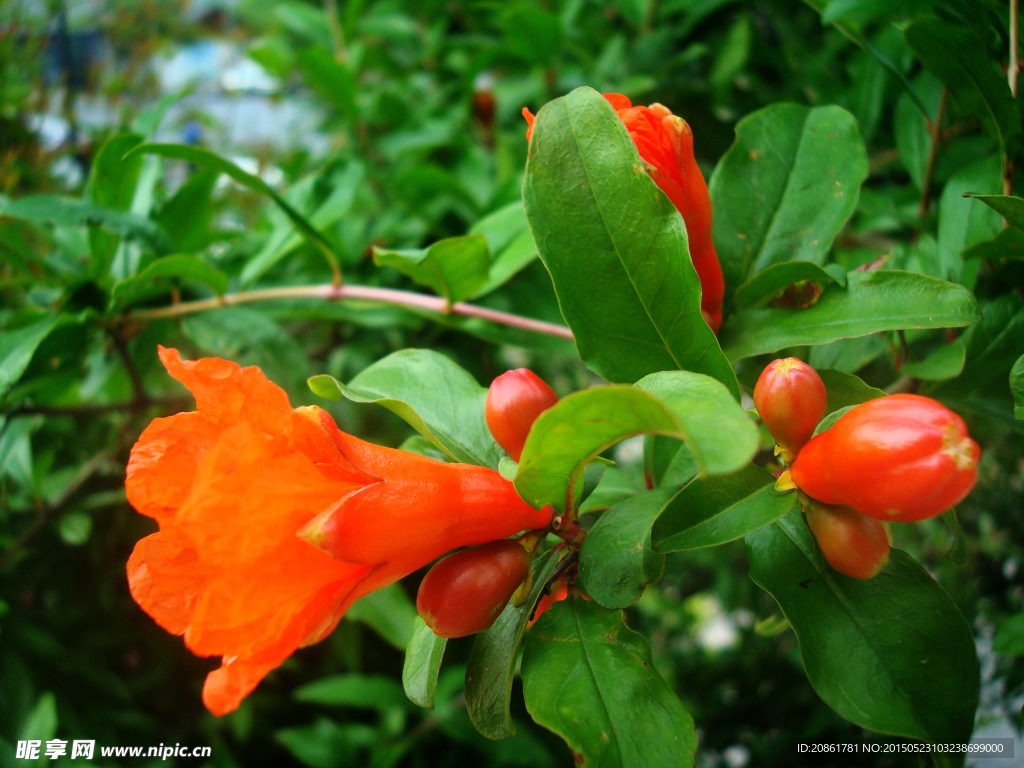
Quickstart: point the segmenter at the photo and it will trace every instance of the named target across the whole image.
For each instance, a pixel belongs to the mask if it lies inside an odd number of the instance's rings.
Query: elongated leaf
[[[828,265],[824,268],[811,261],[787,261],[771,265],[756,274],[737,288],[734,298],[734,306],[737,311],[752,305],[798,281],[811,280],[823,288],[835,283],[845,287],[846,281],[846,272],[839,265]]]
[[[21,198],[6,205],[0,210],[0,214],[25,220],[35,224],[47,224],[59,226],[99,226],[125,238],[138,238],[146,241],[157,250],[165,250],[168,245],[167,237],[158,225],[147,219],[132,213],[95,205],[82,200],[50,195],[35,195]]]
[[[299,701],[329,705],[379,709],[395,707],[404,708],[408,705],[401,688],[392,678],[382,675],[345,674],[328,677],[303,685],[294,692],[294,697]]]
[[[833,370],[819,370],[818,373],[826,387],[827,399],[826,414],[830,414],[838,410],[886,395],[884,391],[868,385],[855,375]]]
[[[962,250],[961,256],[964,260],[975,259],[998,260],[1002,259],[1015,260],[1024,260],[1024,231],[1014,226],[1010,226],[1000,230],[993,238],[976,243]]]
[[[994,653],[1006,656],[1024,655],[1024,612],[1010,616],[1002,622],[994,638],[992,649]]]
[[[153,219],[168,233],[178,251],[185,253],[201,250],[211,241],[210,226],[213,216],[213,210],[210,199],[219,173],[208,168],[193,173],[171,198],[166,201],[154,215]]]
[[[976,280],[979,266],[976,261],[963,261],[962,254],[967,247],[995,238],[1002,226],[1002,220],[998,213],[970,199],[964,199],[963,194],[973,192],[995,192],[1001,188],[1002,165],[998,156],[994,154],[960,168],[945,184],[939,203],[937,240],[938,276],[971,287]]]
[[[1021,131],[1021,115],[1005,77],[1000,76],[988,56],[985,42],[975,30],[965,26],[954,25],[936,18],[924,18],[908,26],[904,31],[904,37],[924,66],[948,87],[954,99],[963,111],[979,120],[986,132],[1005,152],[1014,150]]]
[[[676,209],[645,173],[639,155],[621,120],[596,90],[581,88],[548,103],[538,113],[531,141],[523,193],[527,217],[542,260],[551,275],[564,319],[573,331],[579,352],[587,366],[610,381],[631,383],[655,371],[682,369],[705,373],[725,382],[738,398],[738,383],[700,312],[700,283],[688,254],[685,227]]]
[[[228,278],[226,274],[207,263],[199,257],[187,255],[173,255],[158,259],[145,268],[142,272],[119,282],[113,288],[111,294],[111,303],[115,309],[121,309],[138,300],[148,298],[168,288],[176,282],[186,282],[199,284],[209,288],[217,294],[222,294],[228,289]]]
[[[521,201],[516,201],[494,212],[479,221],[470,229],[469,234],[481,234],[486,237],[491,256],[487,282],[476,292],[475,296],[481,296],[491,292],[506,282],[531,263],[537,256],[537,249],[528,225],[524,207]]]
[[[594,491],[581,502],[579,508],[579,513],[584,514],[606,509],[639,493],[641,490],[628,475],[613,467],[607,467]]]
[[[1002,216],[1008,224],[1019,230],[1024,230],[1024,199],[1018,197],[1002,195],[993,195],[971,194],[967,193],[964,197],[972,198],[983,202]]]
[[[374,247],[374,263],[395,268],[418,283],[429,287],[445,298],[449,305],[473,296],[487,282],[490,259],[490,253],[485,236],[477,234],[439,240],[426,249],[408,250],[388,250]]]
[[[326,375],[310,378],[310,388],[319,396],[337,400],[343,396],[355,402],[380,404],[397,414],[433,444],[457,461],[485,466],[496,469],[502,452],[491,437],[484,416],[484,403],[487,391],[467,372],[442,354],[430,350],[406,349],[391,354],[368,367],[345,385]]]
[[[709,377],[687,372],[667,372],[646,377],[635,387],[616,385],[594,388],[571,394],[543,413],[533,425],[523,450],[515,483],[518,493],[533,506],[550,504],[562,512],[575,500],[579,475],[592,458],[624,438],[643,433],[663,434],[686,441],[701,472],[712,474],[725,474],[736,471],[750,460],[758,446],[757,430],[746,414],[731,398],[724,386]]]
[[[772,594],[795,631],[808,679],[821,698],[842,716],[866,729],[930,741],[967,740],[973,728],[979,675],[972,632],[955,605],[929,574],[906,553],[893,549],[887,567],[872,580],[848,579],[825,566],[807,526],[796,512],[746,538],[752,580]]]
[[[849,272],[847,287],[831,286],[824,291],[818,302],[806,309],[784,309],[778,308],[748,309],[733,316],[724,324],[720,336],[727,355],[732,361],[797,345],[814,345],[889,330],[916,328],[962,327],[976,322],[981,318],[974,296],[964,287],[915,273],[895,271],[874,271],[865,273]]]
[[[579,571],[579,584],[587,595],[606,608],[625,608],[635,603],[641,597],[645,585],[660,580],[664,567],[664,557],[652,549],[651,542],[651,527],[675,494],[674,489],[659,489],[643,492],[609,508],[589,531],[580,552]]]
[[[790,261],[823,262],[836,235],[855,209],[859,188],[868,173],[867,155],[854,117],[837,106],[811,108],[781,102],[764,108],[742,119],[736,126],[736,141],[717,166],[710,183],[714,217],[714,241],[728,286],[737,286],[772,264]]]
[[[774,489],[774,477],[764,469],[751,465],[731,476],[696,479],[675,494],[655,524],[651,533],[654,550],[663,553],[720,545],[738,539],[771,523],[788,513],[796,503],[796,493],[780,493]]]
[[[961,337],[966,349],[966,361],[963,374],[953,379],[922,388],[922,393],[943,398],[964,398],[975,392],[981,391],[992,382],[1001,385],[1024,350],[1024,302],[1015,294],[1006,294],[985,305],[983,321]]]
[[[545,585],[559,559],[554,551],[535,558],[533,566],[533,585],[527,598],[519,607],[509,603],[491,627],[476,636],[466,670],[465,698],[467,711],[473,724],[481,734],[491,739],[500,739],[516,733],[509,710],[512,682],[515,671],[518,650],[528,623]]]
[[[592,768],[649,768],[664,766],[683,768],[693,765],[696,739],[693,721],[669,686],[653,667],[650,650],[644,638],[623,624],[621,610],[606,610],[574,593],[545,613],[529,633],[523,656],[523,679],[526,708],[535,721],[562,737],[577,756],[577,763]]]
[[[923,380],[944,380],[954,378],[960,374],[964,368],[966,351],[962,340],[957,340],[949,344],[942,346],[923,360],[905,363],[901,369],[901,373]]]
[[[1016,419],[1024,419],[1024,355],[1018,358],[1010,372],[1010,387],[1014,403],[1014,414]]]
[[[412,637],[406,650],[402,676],[403,689],[409,700],[421,708],[433,709],[438,675],[448,639],[437,637],[421,618],[416,616]]]
[[[4,398],[28,367],[36,350],[58,323],[58,317],[49,315],[33,323],[16,329],[3,331],[0,335],[0,402]]]
[[[112,135],[102,146],[93,161],[87,189],[87,197],[95,205],[119,211],[127,211],[131,205],[142,167],[142,157],[125,158],[126,153],[143,141],[142,136],[128,131]],[[90,264],[91,274],[97,277],[106,276],[117,248],[118,238],[110,233],[94,228],[89,233],[91,255]]]
[[[182,160],[223,173],[243,186],[270,198],[307,238],[319,247],[335,273],[338,269],[338,260],[333,248],[327,240],[312,226],[308,220],[261,179],[216,154],[200,148],[185,145],[154,143],[144,143],[134,148],[126,157],[138,154],[153,154],[168,158]]]

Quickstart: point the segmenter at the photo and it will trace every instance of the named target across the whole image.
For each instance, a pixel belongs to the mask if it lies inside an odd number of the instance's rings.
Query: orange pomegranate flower
[[[603,94],[625,125],[639,152],[648,173],[662,191],[666,194],[682,216],[686,226],[691,258],[700,279],[702,290],[702,311],[707,322],[716,333],[722,321],[721,307],[724,295],[724,280],[712,239],[712,209],[707,185],[694,157],[692,132],[688,124],[661,104],[633,107],[630,100],[622,94]],[[531,138],[535,116],[525,107],[522,112],[528,124],[527,141]]]
[[[195,395],[198,410],[152,421],[132,450],[126,481],[128,499],[138,511],[159,521],[160,530],[138,542],[127,565],[130,594],[168,632],[183,635],[187,647],[199,656],[222,656],[222,666],[208,675],[203,690],[204,704],[217,716],[232,711],[269,671],[279,666],[295,649],[323,640],[355,600],[406,575],[456,547],[489,542],[526,529],[543,528],[550,523],[551,509],[534,510],[519,498],[510,483],[488,468],[440,462],[403,451],[372,445],[341,432],[327,413],[316,406],[292,409],[286,394],[259,370],[217,358],[182,361],[177,350],[160,348],[159,355],[167,370]],[[305,538],[326,542],[334,557],[296,534],[306,527]]]

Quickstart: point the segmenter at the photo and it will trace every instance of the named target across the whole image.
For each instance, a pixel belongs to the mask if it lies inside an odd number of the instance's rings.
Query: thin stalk
[[[342,63],[346,63],[348,58],[344,32],[340,20],[336,0],[324,0],[324,8],[328,23],[330,28],[335,57],[338,62]]]
[[[923,219],[927,215],[930,199],[930,189],[939,147],[942,139],[941,125],[943,120],[950,89],[943,87],[941,94],[936,116],[929,126],[930,144],[922,185],[921,195],[917,217]]]
[[[469,317],[474,317],[496,323],[569,340],[574,339],[571,330],[563,326],[461,302],[448,306],[446,300],[440,297],[399,290],[346,284],[338,286],[323,284],[319,285],[282,287],[241,292],[213,298],[179,303],[165,307],[131,312],[125,316],[127,320],[140,322],[177,317],[218,308],[271,300],[302,298],[312,298],[326,300],[362,300],[403,306],[445,314],[449,313]]]
[[[1018,0],[1010,0],[1010,10],[1009,25],[1010,29],[1009,56],[1007,75],[1009,86],[1014,99],[1017,95],[1017,84],[1019,72],[1018,47]],[[1014,163],[1013,159],[1008,153],[1004,155],[1003,180],[1003,195],[1012,195],[1013,187]],[[1004,219],[1004,227],[1008,224]]]

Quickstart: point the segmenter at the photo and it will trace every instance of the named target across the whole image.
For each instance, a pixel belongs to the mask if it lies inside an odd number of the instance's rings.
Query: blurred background
[[[515,693],[516,738],[491,743],[473,731],[460,699],[470,639],[450,642],[434,711],[419,710],[404,698],[399,677],[420,573],[360,602],[326,641],[296,653],[232,714],[216,720],[200,704],[201,681],[220,660],[195,658],[135,605],[128,593],[124,566],[135,542],[156,527],[128,506],[122,485],[128,450],[150,419],[192,407],[183,390],[158,366],[156,344],[259,366],[299,404],[318,402],[331,410],[342,429],[377,443],[400,446],[413,432],[379,406],[320,402],[305,386],[307,376],[326,372],[346,381],[375,360],[404,347],[431,347],[450,355],[485,384],[509,367],[531,366],[562,395],[597,382],[567,342],[489,324],[378,305],[302,300],[268,302],[146,322],[125,321],[125,306],[157,307],[218,292],[329,282],[332,275],[322,256],[266,198],[221,175],[149,155],[120,172],[129,181],[103,203],[126,212],[110,236],[83,208],[0,218],[0,441],[0,767],[25,764],[13,756],[18,738],[96,739],[100,745],[209,745],[216,766],[569,766],[574,758],[558,738],[533,725]],[[942,88],[915,63],[884,3],[847,0],[807,4],[791,0],[479,0],[1,0],[0,5],[0,205],[38,194],[98,202],[104,141],[118,133],[211,149],[263,180],[315,223],[336,249],[347,282],[410,289],[407,278],[373,264],[372,247],[414,248],[469,231],[519,199],[527,146],[521,113],[583,84],[666,106],[689,121],[706,178],[733,140],[736,120],[773,101],[842,105],[858,118],[872,160],[855,218],[836,243],[832,258],[850,269],[885,254],[908,260],[935,238],[936,221],[919,215],[924,122],[889,71],[849,35],[867,41],[935,103]],[[666,577],[627,612],[627,621],[650,640],[657,665],[699,726],[698,766],[796,765],[795,743],[875,740],[822,705],[804,677],[795,636],[772,625],[775,603],[749,580],[742,542],[668,557]],[[1024,607],[1024,464],[1021,438],[1000,419],[974,414],[970,428],[988,446],[977,491],[959,509],[969,551],[963,567],[945,558],[952,536],[938,519],[897,528],[897,544],[929,566],[974,626],[983,674],[977,735],[1018,736],[1024,693],[1023,645],[992,650],[996,626]],[[477,300],[487,306],[560,323],[557,303],[544,267],[533,258],[507,284]],[[933,195],[991,151],[977,124],[956,121],[955,110],[934,171]],[[835,350],[829,363],[883,387],[895,377],[894,358],[881,336]],[[194,255],[206,268],[137,279],[154,257],[135,221],[157,221],[172,242],[163,252]],[[949,17],[998,28],[1004,2],[963,0],[942,6]],[[642,442],[627,441],[614,452],[625,494],[642,482]],[[835,765],[904,765],[898,757],[860,755]],[[94,270],[95,237],[111,237],[104,273]],[[760,369],[754,361],[740,377],[749,385]],[[26,348],[26,328],[39,338]]]

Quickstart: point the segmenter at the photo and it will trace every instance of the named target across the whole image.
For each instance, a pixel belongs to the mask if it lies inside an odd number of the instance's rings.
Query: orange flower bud
[[[490,431],[495,440],[515,461],[519,461],[523,447],[533,423],[541,413],[551,407],[558,401],[558,397],[548,385],[529,369],[522,368],[508,371],[494,379],[488,391],[485,403],[485,417]]]
[[[882,520],[911,522],[939,515],[965,498],[976,482],[980,447],[969,437],[964,420],[931,398],[909,394],[897,394],[860,404],[842,416],[833,427],[816,436],[801,450],[791,468],[792,481],[809,496],[823,503],[849,506],[869,516]]]
[[[827,505],[811,500],[806,512],[807,523],[829,565],[838,572],[852,578],[869,579],[877,575],[888,563],[890,547],[886,531],[882,523],[849,507]]]
[[[340,432],[328,414],[318,407],[291,409],[286,394],[259,371],[217,358],[183,362],[176,350],[160,348],[160,358],[170,373],[193,392],[199,410],[152,421],[133,448],[125,480],[128,499],[139,512],[157,519],[161,530],[138,542],[128,562],[129,589],[136,602],[171,634],[183,634],[187,647],[199,656],[223,656],[222,666],[208,675],[203,692],[204,703],[216,716],[232,711],[260,680],[298,648],[323,640],[354,601],[415,571],[453,548],[490,541],[550,523],[551,509],[535,511],[517,497],[511,484],[487,468],[439,462],[410,453],[372,445]],[[346,540],[331,539],[327,554],[296,535],[319,516],[321,525]]]
[[[434,565],[422,580],[417,594],[417,612],[437,636],[445,638],[459,638],[482,631],[490,627],[529,572],[531,556],[520,543],[510,540],[501,540],[455,553],[444,558]]]
[[[716,333],[722,321],[721,308],[724,295],[724,280],[712,239],[712,207],[707,185],[694,156],[692,131],[685,121],[660,104],[654,104],[649,107],[633,107],[630,100],[621,94],[603,94],[625,125],[645,165],[645,169],[658,186],[668,197],[683,217],[686,227],[691,258],[700,279],[702,290],[701,307],[707,322]],[[531,139],[534,115],[524,107],[523,114],[528,123],[527,140]]]
[[[824,415],[827,405],[827,393],[821,378],[809,365],[795,358],[776,359],[764,369],[754,388],[753,399],[759,415],[778,445],[789,455],[785,457],[789,462],[808,441]]]

